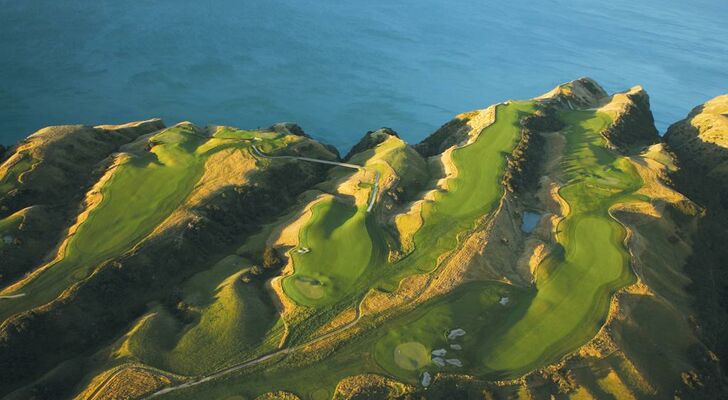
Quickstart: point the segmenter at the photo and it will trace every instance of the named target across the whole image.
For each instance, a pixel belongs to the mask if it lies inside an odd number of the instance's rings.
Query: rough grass
[[[219,369],[256,351],[268,350],[263,345],[261,349],[255,349],[273,329],[277,321],[277,315],[265,292],[252,284],[244,284],[239,278],[251,262],[236,256],[229,256],[210,269],[197,274],[184,284],[182,296],[183,301],[195,317],[192,322],[185,324],[171,315],[169,311],[159,306],[150,314],[141,319],[117,352],[118,356],[132,356],[152,365],[182,374],[199,374]]]
[[[637,199],[633,193],[641,187],[642,181],[630,163],[607,149],[605,141],[598,133],[611,122],[606,115],[589,111],[562,112],[561,117],[568,125],[566,154],[562,165],[565,183],[560,192],[571,211],[557,227],[556,239],[564,250],[547,258],[539,269],[536,280],[537,294],[526,308],[522,317],[508,321],[497,338],[481,349],[480,357],[490,376],[513,377],[555,360],[584,343],[594,336],[605,320],[611,295],[615,290],[631,282],[634,278],[629,268],[629,257],[623,244],[625,232],[622,226],[610,217],[609,210],[614,204]]]
[[[6,244],[5,239],[7,237],[11,239],[14,237],[14,234],[23,220],[23,216],[24,212],[20,211],[3,219],[0,219],[0,249],[11,244]]]

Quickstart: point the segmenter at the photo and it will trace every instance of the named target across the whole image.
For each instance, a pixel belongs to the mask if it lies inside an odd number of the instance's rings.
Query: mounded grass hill
[[[718,239],[725,236],[725,208],[719,191],[700,190],[696,176],[722,188],[726,128],[722,97],[707,103],[670,128],[664,143],[655,130],[647,94],[640,86],[610,96],[596,82],[583,77],[530,100],[512,100],[458,115],[420,143],[410,146],[388,127],[369,132],[344,158],[288,122],[260,131],[182,123],[166,128],[158,119],[119,126],[45,128],[1,155],[0,186],[0,396],[12,399],[74,399],[431,398],[605,398],[718,398],[726,392],[721,365],[726,306],[720,290],[725,284]]]

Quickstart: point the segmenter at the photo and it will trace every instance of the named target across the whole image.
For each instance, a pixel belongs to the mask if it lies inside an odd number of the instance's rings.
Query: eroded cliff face
[[[654,125],[654,119],[650,107],[649,96],[639,85],[624,93],[614,94],[613,107],[622,108],[618,112],[618,116],[610,127],[603,132],[604,136],[611,141],[614,146],[624,152],[636,150],[655,143],[660,142],[657,130]]]
[[[728,234],[728,95],[721,95],[692,110],[685,119],[670,126],[665,136],[667,147],[676,157],[677,167],[669,174],[675,187],[699,204],[695,211],[699,216],[693,236],[691,253],[687,259],[685,270],[691,281],[687,288],[692,297],[692,302],[696,315],[696,328],[714,354],[715,359],[724,360],[728,358],[728,344],[725,340],[728,330],[728,273],[725,261],[728,257],[728,247],[724,245]],[[725,378],[725,365],[720,366]]]
[[[718,183],[723,187],[728,185],[728,123],[728,95],[722,95],[710,100],[704,104],[693,109],[686,118],[670,126],[665,135],[665,140],[678,157],[678,161],[692,174],[696,177],[704,177]],[[721,193],[720,196],[725,200],[727,193]],[[713,191],[716,188],[705,188]],[[723,203],[725,207],[728,203]]]

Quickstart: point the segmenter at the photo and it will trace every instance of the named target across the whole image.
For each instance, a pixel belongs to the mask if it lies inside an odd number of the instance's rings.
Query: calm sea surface
[[[418,141],[458,113],[510,98],[529,98],[550,90],[555,84],[589,75],[610,91],[622,90],[641,83],[651,96],[655,118],[661,131],[696,105],[716,95],[728,92],[728,0],[639,0],[581,1],[577,0],[441,1],[327,1],[281,0],[251,1],[100,1],[0,0],[0,143],[12,143],[43,126],[69,123],[98,124],[161,117],[169,124],[187,119],[198,124],[223,124],[250,128],[263,127],[279,121],[295,121],[311,134],[344,150],[356,142],[365,131],[390,126],[411,142]]]

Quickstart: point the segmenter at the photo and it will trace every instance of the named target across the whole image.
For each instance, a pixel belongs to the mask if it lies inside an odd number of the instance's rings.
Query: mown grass
[[[513,148],[520,137],[520,118],[536,109],[533,101],[521,101],[496,106],[496,122],[485,128],[472,144],[455,150],[452,154],[452,161],[457,169],[457,176],[448,180],[448,189],[435,193],[435,200],[425,204],[422,209],[423,224],[414,236],[414,251],[395,265],[394,272],[378,285],[384,290],[393,290],[404,276],[414,273],[432,271],[437,265],[438,257],[456,248],[459,235],[472,228],[478,218],[490,212],[496,207],[503,192],[501,181],[503,174],[506,156]]]
[[[606,148],[606,143],[600,133],[611,121],[607,115],[590,111],[562,112],[561,117],[568,125],[566,155],[562,166],[565,183],[560,193],[570,206],[570,214],[558,225],[556,239],[564,250],[549,257],[539,268],[536,279],[537,293],[532,302],[526,304],[523,316],[516,318],[510,317],[500,329],[499,335],[481,348],[479,354],[485,372],[490,376],[502,378],[515,376],[557,359],[592,338],[605,320],[611,295],[616,290],[633,281],[634,277],[629,268],[629,257],[623,243],[626,231],[609,214],[609,208],[618,203],[641,199],[633,193],[642,186],[642,180],[628,161]]]
[[[8,168],[0,181],[0,194],[4,194],[16,187],[22,174],[30,170],[37,161],[33,159],[31,155],[27,153],[21,153],[21,159],[15,163],[12,167]]]
[[[292,253],[296,273],[285,278],[282,283],[285,293],[298,303],[309,306],[331,304],[351,294],[352,290],[369,266],[381,263],[384,255],[382,242],[378,228],[368,221],[370,217],[366,211],[366,205],[353,205],[336,198],[328,198],[320,201],[312,207],[311,220],[301,229],[299,241],[301,247],[309,248],[311,252],[304,254]]]
[[[176,209],[184,202],[203,173],[205,162],[212,153],[230,147],[248,148],[249,142],[224,140],[219,138],[211,139],[199,134],[192,125],[177,125],[155,135],[148,140],[153,145],[149,151],[136,151],[122,155],[123,159],[110,178],[100,189],[102,200],[94,207],[67,242],[62,250],[64,255],[43,272],[33,277],[14,292],[24,292],[27,296],[0,305],[0,319],[50,301],[72,284],[84,278],[100,263],[107,259],[122,254],[148,235]],[[226,137],[249,138],[249,131],[224,130]]]
[[[625,230],[609,215],[609,209],[617,203],[644,200],[643,196],[634,194],[643,183],[630,163],[607,148],[600,131],[611,122],[606,115],[588,111],[569,111],[559,115],[568,125],[566,154],[562,166],[564,183],[561,194],[571,207],[570,214],[558,225],[557,240],[563,250],[554,252],[539,268],[535,290],[521,290],[499,283],[474,283],[463,286],[451,294],[419,306],[416,310],[389,321],[383,326],[348,344],[323,361],[295,370],[273,368],[247,376],[178,393],[170,397],[181,398],[203,392],[213,398],[224,398],[230,394],[256,395],[268,390],[279,389],[292,391],[306,398],[315,398],[314,393],[331,393],[339,379],[348,375],[367,372],[384,373],[412,383],[418,381],[423,371],[465,372],[493,378],[513,377],[557,359],[590,339],[604,322],[612,292],[634,280],[629,267],[629,258],[624,247]],[[496,108],[496,123],[485,129],[474,143],[453,152],[453,160],[459,175],[449,181],[449,190],[436,194],[436,201],[426,205],[423,211],[424,224],[415,236],[415,251],[390,269],[384,288],[393,287],[407,274],[430,271],[435,268],[438,257],[457,246],[457,236],[472,227],[476,219],[492,210],[502,193],[500,182],[506,154],[519,139],[521,115],[535,110],[532,102],[515,102]],[[456,358],[463,362],[463,367],[426,365],[404,368],[396,362],[396,349],[404,343],[420,343],[430,351],[440,348],[448,350],[447,358]],[[447,340],[447,333],[454,328],[464,328],[466,335],[453,341]],[[498,304],[501,297],[509,297],[508,305]],[[450,349],[452,342],[461,345],[463,350]],[[354,214],[350,209],[343,219]],[[339,221],[328,228],[341,226]]]
[[[424,370],[432,374],[438,372],[449,372],[468,371],[479,365],[478,350],[482,342],[493,335],[495,330],[492,322],[501,320],[518,309],[517,305],[528,300],[530,293],[505,284],[494,282],[474,282],[462,286],[452,293],[420,306],[414,311],[387,324],[382,338],[375,343],[373,353],[378,364],[387,372],[411,383],[416,382]],[[449,365],[440,367],[428,361],[426,365],[412,369],[402,368],[396,360],[396,350],[399,345],[411,342],[421,343],[428,349],[428,356],[435,349],[444,349],[448,352],[443,358],[460,360],[463,364],[462,368]],[[466,334],[453,340],[448,340],[447,336],[450,331],[457,328],[465,330]],[[504,306],[499,303],[502,297],[507,297],[509,301]],[[461,345],[461,350],[451,349],[450,344]]]

